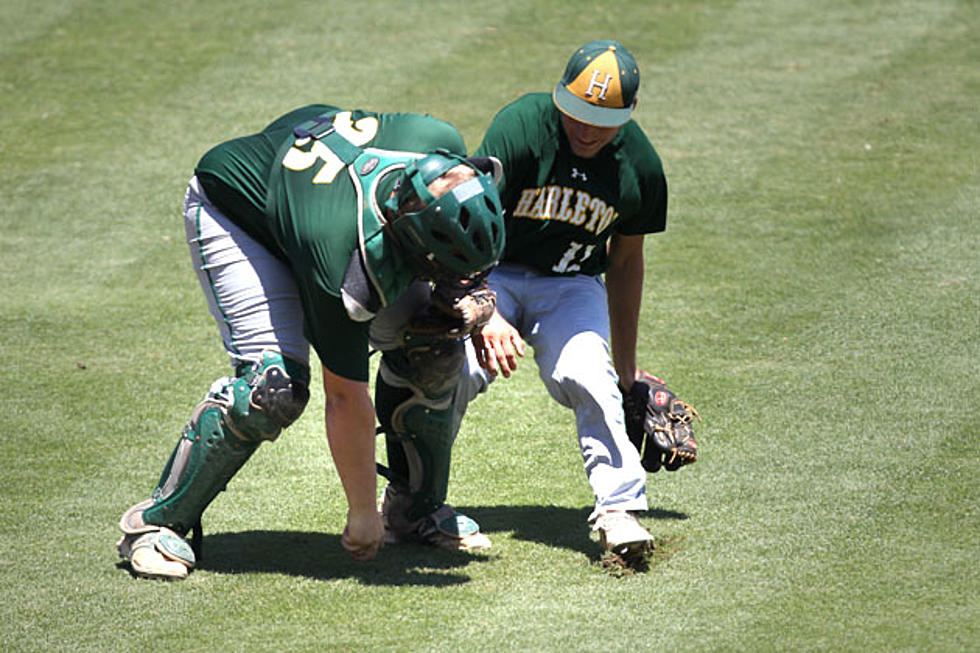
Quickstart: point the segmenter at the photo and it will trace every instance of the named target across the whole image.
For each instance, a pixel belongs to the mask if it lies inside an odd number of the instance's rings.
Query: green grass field
[[[980,155],[980,4],[975,0],[781,0],[638,2],[191,2],[5,0],[0,10],[0,328],[6,359],[0,367],[0,651],[249,650],[980,651]],[[549,400],[530,362],[473,404],[456,447],[451,501],[479,521],[495,542],[488,555],[452,555],[414,547],[386,548],[374,564],[354,564],[339,547],[345,502],[323,436],[321,388],[300,421],[274,444],[263,446],[206,513],[205,561],[183,584],[137,581],[119,566],[114,548],[120,512],[151,490],[190,410],[225,367],[225,356],[190,267],[179,216],[184,186],[199,156],[221,140],[251,132],[286,110],[310,102],[432,113],[455,124],[473,149],[496,109],[525,91],[550,90],[575,46],[602,36],[624,41],[641,64],[643,84],[636,116],[664,158],[672,194],[668,231],[647,241],[647,281],[638,358],[702,411],[700,463],[676,473],[649,476],[650,512],[641,519],[663,544],[649,572],[620,577],[603,570],[584,521],[593,503],[576,448],[572,415]]]

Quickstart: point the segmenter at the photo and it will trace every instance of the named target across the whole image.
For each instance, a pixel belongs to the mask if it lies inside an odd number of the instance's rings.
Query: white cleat
[[[603,512],[593,521],[592,531],[599,531],[601,543],[604,549],[624,557],[632,557],[654,550],[654,538],[636,519],[634,515],[626,511],[616,510]]]

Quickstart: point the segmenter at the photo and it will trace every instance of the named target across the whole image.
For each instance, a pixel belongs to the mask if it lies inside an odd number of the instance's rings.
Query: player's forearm
[[[612,356],[613,364],[623,387],[629,389],[636,375],[636,348],[640,307],[642,296],[644,269],[643,256],[633,256],[613,262],[606,274]]]
[[[609,286],[618,290],[610,290],[609,301],[611,346],[613,363],[617,373],[624,388],[629,388],[636,375],[636,346],[638,329],[637,325],[639,312],[639,293],[634,293],[616,284]],[[638,287],[642,288],[642,280]]]
[[[372,510],[376,509],[377,494],[375,456],[375,441],[374,418],[372,410],[368,407],[367,418],[358,411],[354,414],[345,409],[328,403],[326,419],[328,440],[332,456],[343,486],[349,507],[353,511]]]
[[[326,431],[332,457],[342,483],[350,511],[376,510],[377,486],[375,460],[375,415],[366,384],[360,384],[352,391],[326,390]]]

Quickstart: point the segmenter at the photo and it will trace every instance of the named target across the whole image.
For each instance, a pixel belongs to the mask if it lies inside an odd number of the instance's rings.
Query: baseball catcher
[[[445,484],[440,485],[451,443],[440,430],[418,432],[414,421],[437,407],[457,380],[463,338],[493,311],[493,295],[479,291],[479,282],[504,250],[504,227],[498,193],[491,177],[467,159],[462,138],[453,126],[426,115],[343,110],[329,105],[309,105],[283,115],[260,132],[222,142],[200,158],[185,195],[184,220],[192,261],[234,372],[217,380],[191,415],[150,497],[128,508],[120,522],[123,535],[116,547],[137,577],[183,580],[200,559],[201,516],[262,443],[273,441],[302,414],[310,398],[312,346],[322,374],[327,439],[347,503],[347,522],[339,542],[355,561],[374,559],[387,535],[377,508],[374,432],[375,415],[369,392],[369,347],[376,331],[397,331],[402,315],[394,310],[412,289],[448,316],[436,326],[426,323],[431,342],[419,337],[396,343],[380,365],[389,384],[380,392],[397,437],[405,438],[406,457],[417,453],[423,464],[392,469],[410,480],[404,501],[385,510],[389,522],[403,517],[410,535],[439,531],[444,548],[471,548],[480,527],[444,503]]]
[[[631,441],[641,455],[641,463],[648,472],[657,472],[662,467],[669,471],[675,471],[684,465],[697,462],[697,447],[692,426],[693,418],[701,419],[698,411],[691,405],[681,400],[668,388],[663,380],[642,370],[639,377],[628,392],[623,390],[623,404],[627,433]]]

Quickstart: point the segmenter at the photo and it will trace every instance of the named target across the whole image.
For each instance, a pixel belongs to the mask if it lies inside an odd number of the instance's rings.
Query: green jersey
[[[592,158],[584,159],[573,154],[560,123],[560,114],[548,93],[532,93],[524,96],[503,108],[493,119],[476,154],[497,156],[503,164],[504,176],[499,186],[506,222],[506,247],[502,261],[522,264],[551,275],[602,274],[608,266],[607,242],[611,234],[634,235],[663,231],[666,225],[667,185],[659,156],[638,125],[631,120],[620,129],[613,141]]]
[[[304,333],[324,365],[338,375],[357,380],[368,380],[368,326],[364,320],[371,315],[349,315],[340,292],[352,256],[358,256],[382,308],[397,299],[416,275],[383,231],[382,206],[404,166],[422,153],[441,148],[463,155],[466,149],[461,136],[452,126],[431,116],[347,111],[325,105],[311,105],[286,114],[267,126],[262,132],[222,143],[204,155],[194,171],[209,198],[228,218],[290,267],[296,280],[304,312]],[[332,123],[334,133],[318,139],[317,121]]]

